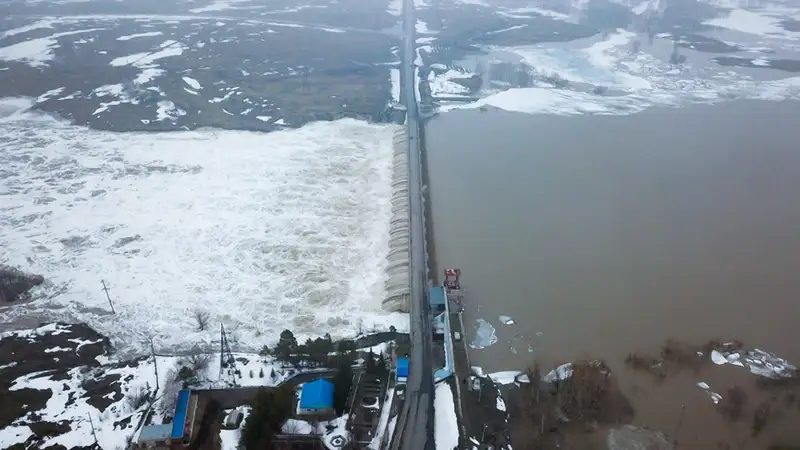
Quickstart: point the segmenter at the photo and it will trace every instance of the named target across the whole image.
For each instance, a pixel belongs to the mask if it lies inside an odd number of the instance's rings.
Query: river
[[[662,429],[674,427],[681,405],[687,405],[687,420],[675,434],[689,448],[713,448],[721,439],[695,436],[709,428],[724,430],[708,410],[714,405],[689,375],[679,382],[689,387],[663,387],[643,395],[643,387],[657,389],[625,371],[623,360],[631,351],[655,353],[667,338],[698,344],[715,338],[741,340],[748,346],[773,352],[797,364],[800,360],[797,326],[800,310],[800,127],[790,125],[793,117],[800,117],[800,102],[753,102],[656,109],[629,116],[584,116],[566,117],[472,110],[453,111],[434,118],[425,126],[432,230],[432,266],[438,274],[446,267],[460,267],[465,292],[467,335],[478,318],[490,322],[497,330],[498,343],[470,354],[472,363],[491,371],[525,368],[535,360],[546,366],[578,358],[603,358],[620,377],[623,390],[631,397],[640,423]],[[770,440],[797,436],[797,431],[786,430],[769,435]],[[739,373],[722,377],[724,383],[747,383]],[[505,326],[498,317],[511,316],[517,323]],[[738,441],[749,439],[743,430]]]

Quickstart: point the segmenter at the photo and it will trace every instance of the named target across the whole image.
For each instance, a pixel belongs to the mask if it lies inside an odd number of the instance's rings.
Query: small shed
[[[409,362],[408,358],[398,358],[396,365],[396,374],[398,378],[407,378],[409,369]]]
[[[142,427],[137,440],[135,448],[139,449],[160,450],[165,450],[169,449],[171,444],[170,439],[172,431],[172,424],[163,424],[161,425],[150,425]]]
[[[333,413],[334,384],[329,381],[324,379],[318,379],[303,385],[300,396],[300,400],[298,410],[298,414],[305,414],[324,415]]]
[[[438,313],[446,311],[444,287],[440,286],[431,286],[429,292],[429,296],[428,296],[431,312]]]
[[[441,313],[434,317],[432,321],[434,336],[435,339],[439,340],[443,339],[443,335],[446,333],[446,329],[445,318],[446,313]]]

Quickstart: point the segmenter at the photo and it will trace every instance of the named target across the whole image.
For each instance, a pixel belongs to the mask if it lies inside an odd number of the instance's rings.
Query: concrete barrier
[[[392,205],[392,213],[390,225],[390,235],[386,286],[386,296],[383,301],[384,310],[409,312],[410,290],[410,224],[408,142],[407,129],[403,127],[395,132],[393,139]]]

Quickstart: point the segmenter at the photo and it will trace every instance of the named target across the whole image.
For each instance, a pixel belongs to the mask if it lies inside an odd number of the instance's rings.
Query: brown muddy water
[[[658,355],[661,345],[669,338],[696,345],[712,339],[736,339],[800,364],[800,125],[800,102],[733,102],[720,105],[651,110],[631,116],[562,117],[473,110],[454,111],[434,118],[427,125],[426,139],[432,231],[432,267],[439,273],[446,267],[461,267],[465,293],[467,340],[477,319],[487,320],[498,330],[496,344],[470,353],[471,362],[489,371],[523,369],[535,361],[546,367],[578,358],[602,358],[613,369],[636,412],[635,423],[662,430],[678,442],[681,449],[713,450],[719,448],[761,449],[778,442],[800,445],[800,396],[795,402],[792,392],[756,388],[757,377],[741,367],[709,365],[696,372],[686,370],[658,383],[625,367],[624,358],[633,351]],[[695,385],[702,380],[725,398],[727,390],[737,385],[749,391],[741,420],[725,419],[706,392]],[[752,419],[764,401],[771,401],[769,424],[754,438]],[[502,325],[499,315],[512,316],[515,325]]]

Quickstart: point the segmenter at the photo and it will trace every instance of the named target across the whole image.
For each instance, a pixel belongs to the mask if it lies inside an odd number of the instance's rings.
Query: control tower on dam
[[[409,184],[408,139],[407,127],[403,127],[395,132],[393,139],[392,205],[392,213],[390,225],[390,233],[386,288],[386,296],[383,300],[383,308],[392,311],[410,312],[410,227]]]

